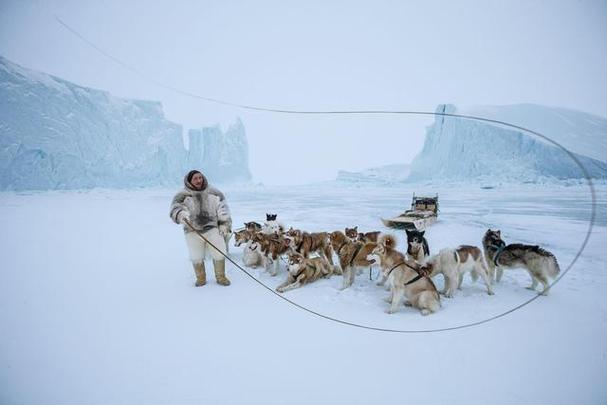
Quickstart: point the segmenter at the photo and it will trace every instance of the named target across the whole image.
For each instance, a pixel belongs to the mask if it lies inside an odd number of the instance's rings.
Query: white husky
[[[263,255],[261,247],[257,241],[253,240],[256,233],[256,231],[248,229],[244,229],[235,233],[235,241],[234,245],[239,248],[244,242],[245,246],[243,252],[242,260],[245,266],[255,268],[259,266],[262,267],[267,267],[267,258]]]
[[[254,268],[261,267],[267,267],[267,258],[261,253],[261,248],[257,242],[249,239],[243,251],[243,255],[242,259],[245,266]]]
[[[440,273],[444,275],[445,280],[442,294],[449,298],[453,297],[456,289],[461,289],[464,274],[470,270],[473,280],[477,279],[479,274],[483,278],[489,295],[494,295],[491,286],[491,282],[489,278],[487,268],[482,255],[481,251],[478,247],[466,245],[462,245],[455,249],[447,248],[443,249],[437,254],[430,256],[422,268],[429,271],[431,278]]]

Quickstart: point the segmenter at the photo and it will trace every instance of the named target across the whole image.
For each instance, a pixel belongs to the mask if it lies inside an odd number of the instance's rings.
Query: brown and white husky
[[[341,289],[345,289],[352,285],[356,274],[376,263],[374,259],[368,261],[367,257],[377,245],[371,242],[365,243],[358,241],[354,242],[347,238],[343,232],[339,231],[335,231],[330,234],[330,241],[333,249],[338,257],[343,275],[343,281]]]
[[[452,298],[456,290],[461,288],[465,272],[471,272],[472,277],[475,282],[479,275],[483,278],[489,295],[494,295],[488,273],[481,251],[478,247],[466,245],[462,245],[454,249],[449,248],[441,249],[438,254],[430,256],[422,267],[423,270],[427,270],[432,278],[438,274],[443,274],[444,278],[444,289],[440,292],[449,298]]]
[[[266,257],[265,266],[271,276],[276,276],[280,266],[280,256],[286,254],[290,249],[290,241],[280,236],[272,234],[265,234],[261,232],[254,234],[252,241],[259,244],[262,254]]]
[[[379,231],[375,231],[363,233],[358,233],[358,226],[351,228],[345,228],[344,233],[347,237],[353,241],[359,241],[364,243],[371,242],[376,243],[381,232]]]
[[[342,274],[340,273],[335,273],[336,268],[332,265],[323,257],[306,258],[302,255],[298,253],[291,253],[289,256],[287,278],[283,283],[276,287],[276,291],[283,293],[283,292],[297,288],[315,281],[321,278],[327,278],[334,274]]]
[[[333,264],[332,251],[328,233],[326,232],[310,233],[291,228],[285,233],[285,238],[291,240],[290,244],[294,252],[302,254],[306,258],[308,258],[310,253],[315,252],[326,259],[332,266]]]
[[[394,313],[398,311],[404,299],[406,298],[405,304],[419,309],[422,315],[426,315],[438,311],[440,307],[440,296],[434,284],[431,279],[420,272],[420,265],[400,252],[395,250],[396,242],[394,236],[387,234],[380,237],[378,241],[377,246],[371,253],[380,257],[380,265],[384,276],[388,281],[390,288],[390,295],[387,300],[392,305],[385,311],[388,313]]]

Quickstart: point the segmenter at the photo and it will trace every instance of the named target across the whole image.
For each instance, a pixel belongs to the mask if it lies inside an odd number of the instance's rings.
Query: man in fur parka
[[[229,209],[223,193],[208,184],[206,177],[199,170],[192,170],[185,176],[184,181],[185,188],[173,198],[169,216],[176,224],[183,224],[186,242],[194,269],[196,277],[196,286],[202,286],[206,284],[206,275],[204,259],[208,252],[213,259],[215,277],[218,284],[227,286],[231,284],[225,274],[225,257],[197,234],[194,230],[198,231],[215,247],[225,254],[227,249],[227,241],[231,234],[231,219]],[[188,221],[194,229],[190,228]]]

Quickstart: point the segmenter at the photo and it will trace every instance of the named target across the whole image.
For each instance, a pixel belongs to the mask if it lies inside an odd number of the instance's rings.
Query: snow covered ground
[[[522,404],[607,403],[607,313],[604,247],[607,240],[607,185],[597,186],[597,217],[586,247],[572,266],[588,232],[591,209],[589,189],[583,185],[505,185],[492,189],[458,185],[383,187],[348,187],[327,184],[315,186],[226,189],[236,226],[247,220],[263,220],[266,212],[275,213],[287,225],[311,231],[334,230],[358,224],[360,230],[385,230],[378,218],[396,215],[408,207],[412,193],[440,193],[440,220],[426,232],[432,251],[465,243],[479,245],[486,228],[500,229],[506,242],[539,244],[556,254],[564,274],[546,298],[525,289],[530,280],[523,270],[507,271],[494,296],[488,296],[482,283],[465,279],[463,288],[453,299],[443,299],[441,312],[425,317],[408,307],[393,315],[384,314],[386,292],[369,280],[369,273],[358,276],[352,288],[339,292],[340,275],[284,294],[286,298],[327,316],[371,327],[410,331],[406,333],[382,332],[343,325],[306,313],[264,289],[232,265],[227,265],[232,287],[219,287],[210,276],[209,285],[196,289],[181,230],[168,219],[169,202],[176,190],[159,190],[16,193],[0,193],[0,404],[307,404],[311,403],[358,404],[398,402]],[[276,278],[252,269],[250,273],[272,289],[285,278],[284,270]],[[240,263],[240,249],[231,247],[233,257]],[[403,232],[397,232],[401,249],[405,246]],[[494,317],[498,318],[475,326],[461,327]],[[419,331],[454,328],[440,333]]]

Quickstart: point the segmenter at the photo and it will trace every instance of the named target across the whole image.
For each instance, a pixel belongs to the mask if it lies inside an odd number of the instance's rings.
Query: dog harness
[[[501,244],[498,246],[492,244],[488,246],[498,249],[497,250],[493,258],[493,263],[496,265],[494,266],[499,266],[499,264],[497,262],[499,258],[499,257],[506,247],[506,246],[505,242],[501,241]]]
[[[349,266],[351,266],[355,258],[360,251],[364,245],[362,244],[360,244],[355,251],[350,261],[349,262]]]
[[[409,265],[405,262],[403,261],[392,267],[388,272],[386,276],[387,278],[391,273],[392,271],[403,264],[408,267],[415,271],[418,275],[404,284],[406,286],[411,284],[419,280],[424,277],[419,271],[419,270]]]

